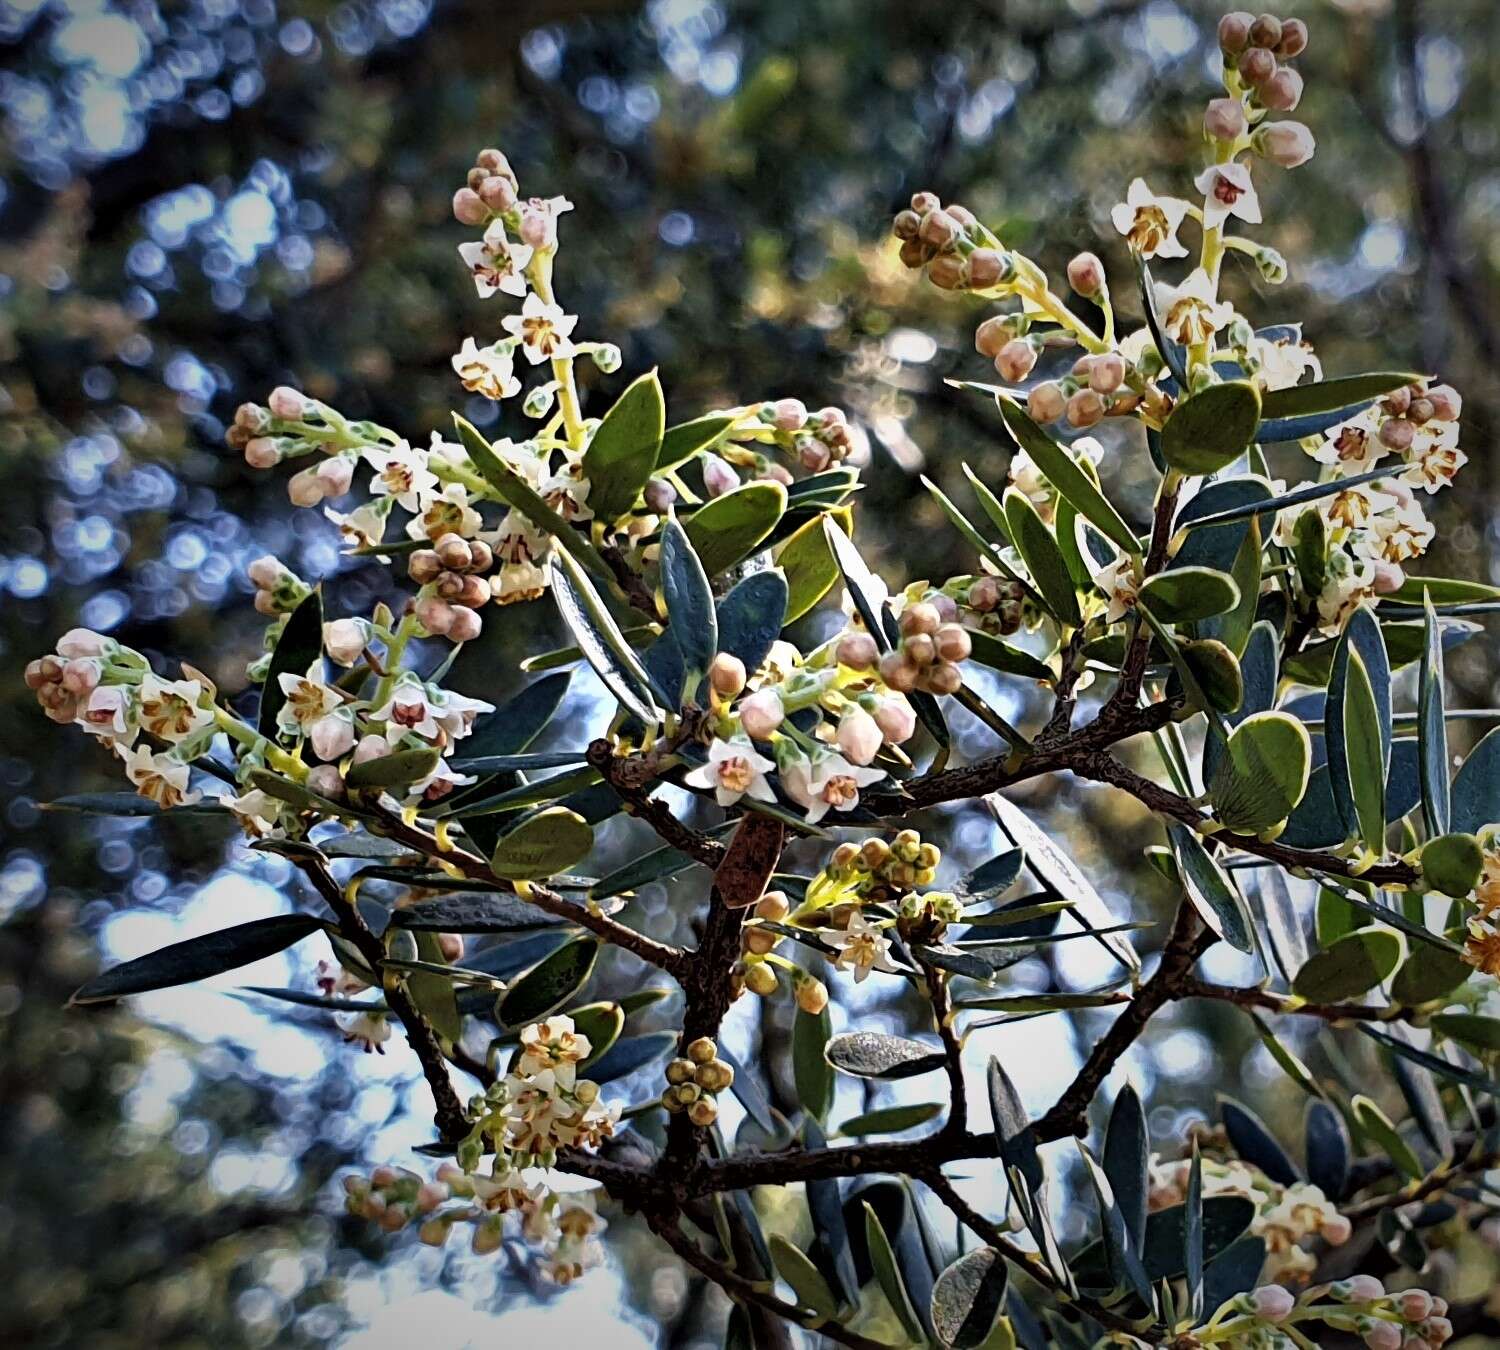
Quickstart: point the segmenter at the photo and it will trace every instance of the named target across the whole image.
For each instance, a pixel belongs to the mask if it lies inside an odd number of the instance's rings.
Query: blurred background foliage
[[[260,641],[243,566],[270,550],[357,606],[389,579],[340,565],[331,529],[221,447],[233,406],[284,381],[422,440],[462,403],[448,360],[462,336],[497,327],[463,275],[447,201],[482,144],[505,149],[527,193],[568,195],[559,291],[589,333],[624,347],[624,373],[661,367],[671,420],[770,395],[846,405],[870,435],[860,543],[893,583],[971,570],[974,562],[917,482],[924,471],[964,501],[960,461],[997,480],[1008,460],[994,410],[942,381],[987,374],[970,341],[982,308],[915,284],[888,243],[888,217],[917,188],[960,200],[1056,275],[1078,247],[1099,248],[1124,311],[1139,312],[1107,212],[1134,174],[1185,196],[1214,65],[1217,6],[1197,0],[821,0],[0,0],[0,784],[0,1254],[11,1290],[0,1303],[0,1342],[48,1346],[400,1344],[395,1307],[418,1308],[429,1345],[465,1343],[453,1308],[495,1309],[512,1332],[545,1295],[522,1266],[412,1252],[381,1263],[383,1242],[341,1220],[331,1175],[421,1142],[426,1104],[403,1050],[367,1068],[316,1018],[267,1018],[226,994],[87,1015],[61,1011],[67,994],[101,959],[292,902],[284,866],[234,850],[220,824],[104,824],[39,809],[52,797],[116,783],[105,754],[45,722],[19,679],[22,666],[76,622],[106,630],[160,658],[190,658],[232,692]],[[1301,318],[1330,372],[1396,365],[1437,372],[1465,392],[1465,488],[1437,499],[1438,540],[1425,570],[1495,580],[1500,338],[1492,299],[1500,255],[1500,71],[1491,0],[1320,0],[1302,11],[1313,27],[1302,110],[1321,148],[1295,175],[1265,173],[1266,238],[1292,261],[1292,281],[1270,289],[1244,266],[1229,275],[1235,301],[1259,323]],[[1218,1085],[1251,1096],[1274,1081],[1241,1021],[1189,1007],[1137,1052],[1133,1072],[1152,1091],[1153,1127],[1171,1145]],[[723,1311],[618,1224],[608,1303],[578,1317],[604,1345],[686,1345],[716,1331]],[[1169,899],[1139,873],[1147,826],[1117,798],[1054,784],[1033,796],[1088,869],[1141,918],[1161,914]],[[509,609],[463,657],[457,687],[492,699],[516,685],[515,660],[554,634],[550,606]],[[1449,658],[1462,700],[1491,704],[1496,642],[1488,635]],[[1149,491],[1139,445],[1115,445],[1104,470],[1130,503]],[[970,864],[990,840],[980,823],[924,822]],[[443,1274],[459,1298],[430,1308],[419,1291]],[[760,1042],[772,1064],[785,1014],[768,1011]],[[659,895],[647,900],[664,925],[685,919]],[[1087,1046],[1099,1024],[1082,1014],[1070,1035]]]

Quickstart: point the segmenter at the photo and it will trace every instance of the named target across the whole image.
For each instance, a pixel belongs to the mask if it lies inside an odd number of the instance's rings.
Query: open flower
[[[574,349],[570,336],[577,322],[577,316],[566,314],[559,305],[546,303],[534,292],[527,295],[521,314],[504,317],[502,326],[521,341],[528,361],[535,365],[551,359],[572,356]]]
[[[842,754],[825,754],[811,760],[803,758],[789,763],[782,769],[781,778],[788,795],[804,809],[809,823],[818,823],[831,809],[846,813],[858,805],[860,790],[884,777],[885,771],[851,764]]]
[[[139,745],[132,749],[117,749],[128,777],[139,793],[164,808],[184,805],[197,800],[201,794],[187,792],[190,773],[189,767],[165,754],[154,754],[147,745]]]
[[[1430,495],[1449,484],[1467,461],[1467,455],[1456,445],[1458,428],[1456,423],[1442,423],[1429,434],[1419,435],[1405,455],[1408,466],[1401,478],[1413,487],[1418,487]],[[1424,434],[1429,431],[1430,425],[1421,429]]]
[[[1134,564],[1128,556],[1120,555],[1115,561],[1100,569],[1095,575],[1095,583],[1108,599],[1106,622],[1113,623],[1123,618],[1137,603],[1139,584]]]
[[[881,927],[868,921],[861,913],[851,914],[846,929],[825,929],[818,934],[828,945],[837,949],[834,965],[839,969],[853,969],[856,984],[863,982],[873,969],[898,974],[900,969],[890,958],[891,941],[883,935]]]
[[[259,789],[253,789],[239,796],[222,795],[219,799],[220,804],[229,810],[247,836],[254,839],[269,838],[281,831],[281,816],[284,804]]]
[[[166,681],[149,672],[142,680],[138,706],[140,725],[151,735],[176,744],[214,724],[214,715],[211,709],[200,706],[204,692],[202,684],[195,680]]]
[[[400,680],[383,706],[370,712],[369,716],[372,721],[387,723],[396,735],[401,731],[409,731],[432,741],[439,736],[439,725],[433,703],[425,686],[415,677],[408,676]]]
[[[759,801],[774,802],[775,797],[765,775],[774,766],[772,761],[757,753],[747,739],[724,740],[716,738],[709,747],[708,762],[686,775],[683,780],[685,785],[696,788],[714,790],[718,804],[726,808],[747,795]]]
[[[433,694],[434,718],[437,724],[451,740],[458,740],[470,734],[477,716],[495,711],[495,705],[484,700],[471,698],[446,689],[434,689]]]
[[[1326,430],[1322,444],[1312,452],[1312,458],[1320,463],[1339,466],[1351,476],[1365,472],[1387,453],[1387,447],[1379,441],[1377,434],[1379,415],[1373,407]]]
[[[588,1037],[576,1031],[573,1020],[569,1016],[559,1014],[524,1028],[521,1033],[521,1053],[516,1067],[519,1073],[530,1076],[551,1069],[560,1088],[571,1092],[575,1086],[577,1065],[591,1054],[592,1046]]]
[[[373,447],[365,450],[363,456],[376,472],[370,487],[375,496],[389,496],[406,511],[418,513],[425,509],[426,501],[437,487],[438,480],[427,466],[425,453],[416,451],[404,441],[397,445]]]
[[[352,512],[344,513],[325,507],[324,515],[339,531],[345,545],[352,548],[368,548],[377,546],[383,542],[385,528],[390,510],[389,499],[385,498],[360,506]]]
[[[1166,335],[1181,343],[1191,345],[1209,341],[1213,334],[1227,325],[1234,315],[1231,304],[1216,299],[1215,286],[1202,267],[1195,269],[1177,288],[1161,284],[1158,288],[1158,302]]]
[[[524,271],[535,252],[530,244],[509,241],[502,218],[496,217],[486,230],[481,240],[458,245],[458,252],[472,274],[479,297],[485,300],[499,291],[520,298],[528,292]]]
[[[1219,228],[1232,214],[1249,223],[1260,223],[1262,218],[1258,196],[1247,167],[1237,161],[1207,166],[1194,180],[1194,186],[1205,195],[1204,228]]]
[[[1187,256],[1188,251],[1177,238],[1178,228],[1190,208],[1188,202],[1174,197],[1159,197],[1151,191],[1144,179],[1137,177],[1129,186],[1125,202],[1117,204],[1111,211],[1111,219],[1118,232],[1125,237],[1133,250],[1146,260],[1156,257],[1173,258]]]
[[[134,699],[130,687],[122,685],[100,685],[93,690],[80,712],[78,720],[90,733],[108,740],[132,741],[138,729],[135,718]]]
[[[384,1044],[391,1038],[392,1032],[387,1016],[381,1012],[341,1013],[334,1018],[346,1042],[359,1045],[364,1053],[374,1052],[384,1054]]]
[[[521,384],[514,374],[514,361],[510,355],[493,347],[479,348],[471,336],[464,340],[459,352],[452,357],[451,364],[464,388],[494,401],[499,401],[519,393]]]

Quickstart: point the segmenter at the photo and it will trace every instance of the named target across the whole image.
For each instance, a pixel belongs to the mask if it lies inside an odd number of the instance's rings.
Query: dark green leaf
[[[920,1344],[925,1340],[924,1330],[902,1278],[895,1254],[874,1208],[866,1201],[863,1205],[865,1238],[870,1260],[878,1283],[892,1311],[913,1343]]]
[[[944,1107],[942,1103],[915,1103],[879,1108],[851,1117],[838,1128],[837,1134],[846,1137],[857,1137],[901,1132],[926,1123],[942,1113]]]
[[[75,992],[69,1003],[76,1005],[110,1002],[125,996],[196,982],[249,964],[282,951],[325,926],[321,921],[308,915],[290,914],[255,920],[177,943],[115,966],[94,977]]]
[[[1351,1100],[1350,1108],[1358,1128],[1369,1141],[1382,1150],[1410,1180],[1418,1180],[1426,1173],[1415,1153],[1377,1103],[1363,1095],[1357,1095]]]
[[[1457,1041],[1480,1055],[1492,1054],[1500,1051],[1500,1018],[1474,1013],[1461,1012],[1438,1014],[1432,1017],[1429,1024],[1434,1032]]]
[[[1172,410],[1162,428],[1161,449],[1167,464],[1183,473],[1194,475],[1216,473],[1241,456],[1254,441],[1262,410],[1261,393],[1253,384],[1237,380],[1211,386],[1185,399]]]
[[[1453,783],[1451,829],[1476,834],[1487,825],[1500,821],[1500,727],[1487,733],[1472,750],[1458,771]]]
[[[658,473],[664,473],[683,464],[699,452],[712,446],[738,419],[737,415],[729,413],[714,413],[666,429],[661,439],[661,445],[655,468]]]
[[[1304,1147],[1308,1180],[1321,1189],[1328,1198],[1336,1203],[1344,1196],[1348,1181],[1352,1148],[1347,1126],[1342,1115],[1326,1101],[1314,1100],[1308,1103],[1305,1120]]]
[[[829,525],[847,534],[851,524],[848,511],[823,513],[804,523],[778,547],[774,555],[776,563],[786,576],[788,588],[784,622],[791,623],[813,608],[840,578],[839,567],[829,546],[825,530]]]
[[[1230,1300],[1248,1292],[1259,1284],[1267,1253],[1264,1239],[1257,1236],[1245,1236],[1230,1244],[1204,1267],[1202,1282],[1202,1308],[1210,1315]]]
[[[778,1274],[794,1290],[799,1304],[825,1317],[832,1317],[838,1312],[838,1301],[821,1273],[804,1252],[779,1233],[771,1233],[769,1237],[770,1252]]]
[[[1138,1252],[1144,1239],[1149,1197],[1149,1142],[1143,1105],[1134,1087],[1127,1084],[1116,1099],[1110,1115],[1103,1152],[1103,1166],[1134,1247]]]
[[[592,938],[579,938],[560,947],[514,981],[499,1001],[496,1011],[501,1023],[511,1027],[521,1027],[540,1020],[560,1008],[584,986],[592,973],[599,951],[599,942]]]
[[[869,1079],[895,1080],[927,1073],[943,1067],[944,1057],[940,1051],[906,1038],[874,1032],[850,1032],[834,1036],[825,1043],[824,1054],[829,1064],[845,1073]]]
[[[1216,818],[1236,833],[1256,834],[1286,820],[1301,801],[1307,789],[1311,758],[1311,740],[1299,719],[1280,711],[1257,712],[1241,721],[1230,734],[1209,787]]]
[[[1202,1188],[1201,1156],[1196,1138],[1193,1142],[1187,1189],[1184,1205],[1184,1235],[1183,1266],[1190,1313],[1194,1322],[1201,1320],[1204,1314],[1203,1276],[1205,1261],[1205,1218]]]
[[[1448,751],[1445,710],[1444,667],[1441,633],[1430,596],[1425,599],[1425,640],[1418,680],[1418,723],[1423,811],[1426,828],[1430,836],[1448,832],[1451,812]]]
[[[1425,943],[1416,943],[1392,980],[1391,990],[1393,999],[1405,1005],[1411,1006],[1446,998],[1476,972],[1475,968],[1464,961],[1460,956]]]
[[[1150,577],[1141,588],[1139,599],[1162,624],[1175,625],[1203,620],[1226,612],[1236,606],[1240,598],[1238,586],[1229,574],[1204,567],[1173,567]]]
[[[664,401],[657,373],[653,370],[633,381],[602,419],[583,455],[582,470],[590,485],[589,505],[599,520],[610,523],[629,510],[654,472],[662,446],[665,421]]]
[[[1025,860],[1024,849],[1012,848],[996,855],[970,872],[961,879],[956,888],[958,895],[966,904],[997,896],[1012,885],[1018,878]]]
[[[1324,951],[1316,954],[1296,973],[1292,988],[1298,996],[1315,1002],[1340,1002],[1363,995],[1392,974],[1401,956],[1401,943],[1396,934],[1382,929],[1368,929],[1349,934]]]
[[[970,629],[971,660],[994,670],[1039,682],[1050,683],[1054,677],[1054,672],[1046,663],[1029,653],[981,630]]]
[[[350,791],[373,790],[390,790],[395,792],[408,788],[431,775],[438,766],[441,758],[439,750],[435,746],[416,749],[395,751],[388,755],[352,764],[345,775],[345,784]]]
[[[786,577],[780,570],[755,573],[736,584],[717,606],[718,644],[720,650],[739,659],[751,675],[762,665],[779,635],[786,620],[789,593]]]
[[[391,926],[416,931],[450,932],[469,934],[531,931],[560,925],[564,921],[539,910],[513,895],[478,893],[459,893],[416,903],[396,910],[391,917]]]
[[[495,711],[476,720],[472,733],[463,742],[463,754],[466,759],[519,754],[526,749],[550,720],[566,695],[571,679],[571,672],[556,672],[536,680],[499,705]]]
[[[533,880],[554,876],[586,857],[593,847],[593,831],[586,821],[575,812],[559,806],[546,809],[524,819],[512,830],[501,838],[491,858],[491,867],[496,875],[512,881]]]
[[[794,1017],[792,1043],[794,1081],[798,1097],[805,1111],[820,1123],[826,1120],[832,1107],[835,1091],[834,1071],[825,1054],[831,1035],[831,1019],[826,1006],[819,1014],[809,1014],[799,1008]]]
[[[279,678],[283,673],[305,678],[316,662],[319,669],[313,672],[313,678],[321,678],[323,639],[323,614],[321,590],[316,587],[289,615],[271,657],[263,685],[256,727],[262,737],[273,740],[278,736],[277,718],[285,704],[287,695],[280,686]]]
[[[1083,1143],[1078,1140],[1077,1145],[1094,1191],[1101,1219],[1102,1238],[1112,1279],[1116,1286],[1129,1289],[1149,1307],[1154,1307],[1154,1294],[1123,1212],[1117,1203],[1107,1175]]]
[[[1263,396],[1262,411],[1266,418],[1292,417],[1338,410],[1351,416],[1378,398],[1423,379],[1420,375],[1404,372],[1376,372],[1326,380],[1267,391]]]
[[[590,1066],[589,1078],[602,1085],[623,1077],[665,1056],[677,1046],[678,1034],[668,1029],[638,1036],[621,1038],[597,1061]]]
[[[1029,499],[1017,489],[1008,487],[1004,499],[1004,507],[1012,539],[1048,609],[1064,625],[1075,628],[1081,621],[1077,594],[1062,552],[1052,531],[1042,519]]]
[[[1241,1158],[1259,1168],[1272,1182],[1289,1187],[1302,1180],[1299,1170],[1263,1121],[1248,1108],[1231,1097],[1222,1096],[1219,1105],[1221,1118],[1231,1145]]]
[[[1015,1086],[996,1059],[992,1057],[989,1062],[987,1081],[994,1128],[1002,1164],[1019,1171],[1031,1193],[1037,1196],[1042,1190],[1045,1179],[1032,1128]]]
[[[960,1258],[941,1273],[933,1289],[931,1305],[931,1321],[940,1346],[954,1350],[975,1350],[985,1344],[998,1319],[1003,1316],[1008,1273],[1004,1258],[992,1248],[982,1247]]]
[[[717,576],[748,557],[767,537],[786,509],[787,491],[780,483],[761,480],[748,483],[708,502],[694,512],[684,525],[687,535],[708,577]]]
[[[1199,915],[1218,936],[1240,951],[1253,955],[1255,947],[1250,921],[1243,899],[1229,877],[1202,845],[1196,833],[1180,823],[1174,821],[1167,824],[1168,837],[1184,889]]]
[[[675,519],[669,519],[662,530],[660,559],[661,579],[672,636],[683,659],[686,671],[685,690],[687,697],[694,698],[698,685],[718,650],[718,623],[713,594],[706,575],[681,526]]]
[[[588,662],[609,691],[625,709],[643,723],[650,724],[661,720],[650,693],[650,681],[635,652],[626,641],[598,594],[570,555],[559,547],[550,566],[554,596],[564,621]]]

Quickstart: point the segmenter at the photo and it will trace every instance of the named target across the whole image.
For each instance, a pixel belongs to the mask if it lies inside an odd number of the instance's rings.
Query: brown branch
[[[1303,1003],[1258,987],[1236,987],[1212,983],[1190,976],[1182,984],[1179,997],[1204,999],[1225,1002],[1247,1009],[1257,1009],[1275,1013],[1316,1017],[1332,1023],[1351,1021],[1393,1021],[1405,1019],[1411,1011],[1400,1006],[1379,1007],[1344,1003]]]
[[[370,928],[321,859],[298,857],[295,861],[333,912],[343,937],[357,949],[362,959],[379,978],[386,1003],[401,1022],[410,1043],[419,1060],[435,1102],[435,1123],[440,1135],[447,1140],[459,1140],[469,1131],[468,1119],[449,1077],[446,1060],[435,1030],[410,996],[404,977],[395,972],[383,970],[386,954],[384,945]]]
[[[968,1120],[967,1093],[962,1064],[962,1047],[954,1025],[954,1011],[947,973],[939,969],[918,955],[915,959],[922,970],[937,1031],[942,1044],[950,1093],[950,1106],[944,1130],[949,1133],[963,1134],[967,1130]]]
[[[658,776],[661,756],[654,753],[636,757],[617,756],[610,742],[602,738],[591,743],[587,751],[587,762],[600,773],[608,784],[626,804],[628,812],[648,823],[663,841],[706,866],[716,869],[724,858],[726,846],[678,820],[666,804],[650,796],[650,786]]]

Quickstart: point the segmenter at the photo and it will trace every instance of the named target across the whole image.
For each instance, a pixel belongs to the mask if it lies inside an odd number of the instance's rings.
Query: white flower
[[[430,498],[425,510],[408,521],[406,532],[409,538],[420,540],[436,540],[449,533],[456,533],[465,538],[471,538],[479,533],[483,523],[479,511],[471,504],[467,488],[462,483],[448,483],[435,495]]]
[[[1320,507],[1330,528],[1356,531],[1365,527],[1376,515],[1394,509],[1398,499],[1383,491],[1377,484],[1365,483],[1353,485],[1322,500]]]
[[[1371,530],[1366,538],[1373,536],[1374,553],[1388,562],[1397,563],[1408,561],[1424,553],[1435,535],[1435,527],[1427,519],[1419,503],[1413,501],[1408,503],[1397,503],[1394,509],[1383,512],[1371,521]]]
[[[1450,422],[1434,425],[1430,423],[1419,429],[1419,434],[1404,457],[1409,465],[1402,475],[1404,481],[1431,494],[1448,485],[1467,461],[1467,454],[1457,447],[1458,425]]]
[[[354,747],[356,736],[352,709],[340,708],[329,714],[314,721],[309,730],[309,740],[317,757],[325,762],[340,758]]]
[[[398,682],[384,706],[371,711],[369,716],[372,721],[383,722],[400,731],[409,731],[430,740],[435,740],[439,733],[439,726],[432,702],[424,685],[414,677],[408,676]]]
[[[1371,468],[1388,452],[1377,436],[1379,413],[1372,407],[1326,430],[1323,443],[1312,453],[1312,458],[1319,463],[1339,466],[1350,476],[1361,474]]]
[[[212,709],[200,706],[204,693],[203,685],[197,680],[164,681],[152,673],[147,673],[142,680],[139,699],[139,717],[141,726],[150,734],[175,744],[194,736],[215,723]]]
[[[483,700],[470,698],[448,690],[436,689],[434,693],[435,720],[451,740],[458,740],[470,734],[478,714],[494,712],[496,706]]]
[[[78,720],[89,732],[108,740],[133,741],[137,731],[134,715],[134,703],[131,688],[121,685],[100,685],[93,690],[80,712]]]
[[[255,839],[266,838],[281,832],[280,820],[284,804],[259,789],[253,789],[239,796],[221,795],[218,801],[231,812],[246,835]]]
[[[781,773],[782,784],[790,797],[805,809],[808,823],[818,823],[830,809],[846,812],[858,805],[860,789],[885,777],[884,770],[856,766],[839,754],[827,754],[810,761],[805,759],[788,763]]]
[[[338,1014],[335,1019],[346,1042],[359,1044],[364,1053],[376,1052],[384,1055],[384,1045],[391,1037],[392,1031],[385,1013],[372,1011],[353,1014]]]
[[[834,964],[837,969],[853,969],[856,983],[862,983],[873,969],[896,974],[900,969],[890,958],[891,941],[884,936],[879,926],[872,924],[859,913],[850,915],[847,929],[822,929],[819,935],[828,945],[838,949]]]
[[[56,649],[58,655],[67,659],[103,658],[113,652],[117,646],[114,640],[89,629],[76,627],[64,634],[57,642]]]
[[[859,706],[852,706],[841,718],[837,731],[837,742],[840,749],[849,760],[858,765],[869,765],[880,751],[884,740],[882,730],[872,715]]]
[[[496,604],[504,605],[537,599],[544,593],[548,582],[548,574],[533,562],[505,563],[492,585],[492,593]]]
[[[551,359],[572,356],[574,349],[570,336],[577,322],[577,316],[566,314],[559,305],[546,303],[534,292],[527,295],[521,315],[502,318],[502,326],[510,333],[521,340],[528,361],[534,365]]]
[[[748,740],[727,741],[716,738],[709,747],[708,763],[687,774],[683,781],[689,787],[714,790],[718,804],[726,808],[747,795],[759,801],[774,802],[775,797],[765,775],[774,766],[772,761],[758,754]]]
[[[1251,339],[1250,351],[1259,365],[1259,379],[1266,390],[1277,390],[1296,386],[1309,371],[1315,379],[1322,379],[1321,363],[1309,344],[1301,341],[1273,341],[1257,336]]]
[[[366,620],[354,618],[343,618],[324,623],[324,648],[329,657],[338,665],[348,668],[353,666],[361,657],[369,641],[369,626]]]
[[[523,274],[535,251],[529,244],[508,241],[502,217],[497,217],[486,230],[482,239],[458,245],[460,256],[471,271],[479,297],[485,300],[499,291],[519,298],[527,293],[526,279]]]
[[[1201,267],[1196,269],[1177,287],[1158,285],[1158,305],[1163,317],[1162,325],[1166,335],[1179,342],[1191,345],[1208,341],[1214,333],[1228,324],[1234,318],[1231,304],[1216,299],[1215,288],[1206,271]]]
[[[427,498],[436,490],[438,480],[427,466],[425,453],[417,451],[404,442],[392,447],[385,446],[366,448],[362,457],[377,471],[370,487],[376,496],[388,496],[408,512],[418,513],[425,509]]]
[[[1204,216],[1205,228],[1220,227],[1232,214],[1249,223],[1261,223],[1262,217],[1258,196],[1247,167],[1237,162],[1209,165],[1194,179],[1194,186],[1205,195]]]
[[[1113,623],[1123,618],[1137,603],[1139,584],[1132,559],[1122,554],[1115,561],[1095,572],[1095,583],[1108,599],[1106,622]]]
[[[472,337],[467,337],[451,363],[464,388],[494,401],[499,401],[515,395],[521,388],[520,382],[514,375],[514,361],[510,355],[493,347],[478,348]]]
[[[345,544],[352,548],[370,548],[380,545],[383,541],[385,528],[390,509],[389,503],[391,499],[383,499],[360,506],[350,513],[342,513],[327,507],[323,508],[325,517],[338,528]]]
[[[1135,178],[1129,186],[1125,202],[1116,205],[1111,212],[1111,219],[1117,231],[1127,239],[1132,249],[1146,259],[1157,257],[1172,258],[1187,256],[1187,250],[1177,238],[1177,231],[1189,208],[1189,203],[1178,198],[1156,196],[1142,178]]]
[[[322,994],[329,997],[350,995],[359,993],[370,987],[366,982],[337,962],[320,960],[315,968],[315,983]]]
[[[1352,556],[1341,549],[1334,549],[1329,556],[1329,576],[1317,600],[1321,628],[1325,631],[1339,631],[1350,614],[1374,594],[1375,566],[1369,558]]]
[[[591,485],[589,481],[582,473],[581,465],[569,462],[556,471],[546,469],[538,478],[536,489],[548,505],[566,520],[580,521],[593,519],[593,510],[586,505]]]
[[[201,793],[188,793],[189,767],[173,759],[167,754],[155,754],[144,744],[131,749],[117,748],[117,752],[123,761],[127,776],[138,792],[164,808],[188,804],[198,800]]]
[[[521,1052],[515,1069],[519,1073],[529,1077],[551,1069],[558,1087],[571,1092],[575,1087],[577,1065],[591,1054],[592,1046],[588,1037],[575,1031],[575,1024],[569,1016],[559,1014],[524,1028],[520,1034]]]
[[[278,729],[290,735],[305,734],[317,720],[331,713],[342,705],[343,699],[332,687],[304,675],[288,672],[278,675],[278,684],[285,698],[277,716]]]

